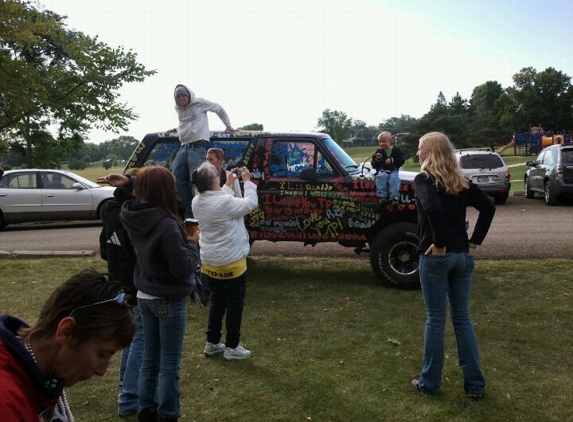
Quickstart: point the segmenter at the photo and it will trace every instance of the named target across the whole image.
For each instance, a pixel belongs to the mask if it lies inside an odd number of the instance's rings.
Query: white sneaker
[[[224,351],[224,358],[228,360],[239,360],[249,358],[252,352],[246,349],[245,349],[241,343],[239,343],[239,344],[236,348],[232,349],[233,348],[226,347]]]
[[[217,344],[207,342],[204,349],[204,354],[210,356],[212,356],[223,352],[227,349],[226,348],[225,344],[220,342]]]

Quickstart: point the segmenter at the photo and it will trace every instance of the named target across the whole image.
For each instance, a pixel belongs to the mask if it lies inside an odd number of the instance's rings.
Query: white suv
[[[481,190],[494,198],[496,204],[504,204],[507,200],[511,186],[510,175],[508,168],[500,155],[488,149],[462,149],[455,152],[464,175],[475,184],[479,186]]]

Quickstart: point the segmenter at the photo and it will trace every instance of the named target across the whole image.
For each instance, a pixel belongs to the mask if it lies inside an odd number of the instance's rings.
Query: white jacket
[[[244,222],[244,216],[253,211],[258,204],[257,186],[250,181],[244,183],[244,198],[235,197],[231,188],[225,185],[221,191],[210,191],[196,194],[192,202],[193,216],[199,221],[200,239],[200,251],[201,261],[207,264],[215,266],[222,266],[246,257],[250,252],[249,237]]]

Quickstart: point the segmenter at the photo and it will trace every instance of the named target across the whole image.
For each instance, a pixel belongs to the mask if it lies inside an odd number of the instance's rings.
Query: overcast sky
[[[345,112],[349,117],[374,125],[402,114],[420,118],[434,104],[441,90],[449,101],[457,92],[469,100],[473,88],[488,81],[498,81],[504,88],[512,85],[512,76],[526,66],[541,71],[551,66],[573,77],[573,2],[569,0],[432,0],[284,0],[39,0],[48,9],[68,17],[66,24],[113,47],[121,46],[136,53],[139,62],[158,73],[141,83],[130,84],[121,89],[121,101],[129,104],[139,116],[126,133],[91,131],[89,142],[102,142],[121,135],[130,135],[140,140],[146,133],[174,128],[177,124],[172,91],[177,83],[184,83],[199,96],[224,105],[234,127],[260,122],[267,131],[313,131],[322,112],[328,108]],[[224,129],[217,116],[210,113],[210,129]]]

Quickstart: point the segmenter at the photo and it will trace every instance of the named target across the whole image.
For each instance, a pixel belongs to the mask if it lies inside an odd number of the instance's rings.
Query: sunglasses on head
[[[128,296],[124,292],[120,292],[116,297],[86,305],[80,306],[75,308],[70,312],[69,317],[71,317],[77,310],[94,306],[102,304],[111,302],[115,302],[121,305],[127,305]]]

